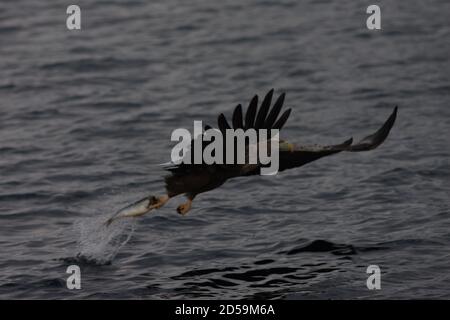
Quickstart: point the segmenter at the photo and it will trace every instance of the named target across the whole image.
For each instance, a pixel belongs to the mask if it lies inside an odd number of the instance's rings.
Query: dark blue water
[[[82,31],[70,32],[65,27],[66,3],[22,1],[1,2],[0,8],[0,298],[165,298],[285,298],[289,299],[332,298],[450,298],[450,168],[449,164],[450,90],[450,3],[446,1],[377,1],[382,10],[382,31],[368,31],[365,26],[367,1],[191,1],[76,1],[82,11]],[[271,88],[287,93],[286,104],[294,109],[282,136],[297,143],[338,143],[353,135],[357,139],[375,130],[398,103],[400,114],[388,140],[373,152],[337,155],[273,177],[254,177],[231,181],[221,188],[197,197],[191,212],[183,218],[174,211],[181,198],[150,215],[115,226],[112,232],[96,231],[101,221],[126,204],[148,195],[162,193],[162,170],[156,164],[170,160],[170,133],[177,127],[191,128],[194,119],[214,122],[218,112],[230,113],[236,103],[246,103],[256,93],[262,95]],[[381,290],[369,291],[366,286],[366,266],[374,264],[382,268]],[[66,289],[66,267],[78,263],[82,273],[82,290]],[[87,258],[76,257],[81,251]]]

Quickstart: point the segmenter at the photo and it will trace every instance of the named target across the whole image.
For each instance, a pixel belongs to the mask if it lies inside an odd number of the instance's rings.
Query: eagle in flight
[[[119,211],[114,217],[127,216],[140,216],[152,210],[162,207],[169,199],[178,195],[184,195],[188,198],[186,202],[178,206],[177,212],[184,216],[191,208],[193,199],[199,194],[218,188],[228,180],[232,178],[260,174],[261,165],[235,164],[209,164],[203,163],[199,164],[183,162],[179,164],[172,164],[165,167],[169,174],[165,178],[166,194],[161,196],[149,196]],[[381,127],[374,133],[367,136],[353,145],[352,137],[340,144],[323,146],[316,145],[312,146],[297,146],[284,140],[279,140],[279,171],[300,167],[306,164],[324,157],[343,152],[355,152],[366,151],[374,149],[384,142],[395,122],[398,108],[396,105],[392,113]],[[282,93],[272,105],[273,89],[266,94],[258,108],[258,95],[253,96],[244,115],[241,104],[235,107],[230,123],[222,113],[218,118],[218,129],[225,137],[226,129],[241,129],[245,130],[252,129],[276,129],[281,130],[290,116],[291,108],[281,113],[286,94]],[[202,149],[210,142],[201,142]],[[194,140],[191,140],[191,150],[194,146]],[[207,124],[204,129],[212,129]]]

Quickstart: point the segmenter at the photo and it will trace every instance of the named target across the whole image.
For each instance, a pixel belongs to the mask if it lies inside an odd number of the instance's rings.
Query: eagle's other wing
[[[354,152],[365,151],[374,149],[384,142],[395,122],[397,114],[398,107],[396,106],[391,114],[382,127],[373,134],[367,136],[357,143],[352,145],[353,139],[349,139],[341,144],[326,146],[304,146],[296,148],[291,151],[280,151],[279,167],[279,171],[301,166],[321,158],[344,151]]]

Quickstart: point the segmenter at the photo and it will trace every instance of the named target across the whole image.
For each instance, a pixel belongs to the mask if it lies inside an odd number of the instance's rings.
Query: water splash
[[[131,238],[136,226],[135,219],[124,219],[118,220],[108,226],[105,225],[105,218],[103,215],[98,217],[86,218],[79,220],[74,223],[74,228],[79,237],[77,243],[77,252],[76,259],[81,260],[85,262],[99,264],[109,264],[115,257],[119,251]]]

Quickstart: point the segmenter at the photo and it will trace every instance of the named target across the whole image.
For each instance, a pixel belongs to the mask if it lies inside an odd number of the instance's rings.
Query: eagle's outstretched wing
[[[398,107],[396,106],[393,112],[385,122],[382,127],[373,134],[367,136],[355,144],[352,144],[353,139],[349,139],[341,144],[326,146],[303,146],[295,148],[291,151],[280,151],[279,167],[279,171],[301,166],[321,158],[344,151],[355,152],[371,150],[379,146],[387,137],[396,120]]]
[[[252,98],[249,104],[244,118],[241,104],[238,104],[233,111],[231,126],[222,112],[218,117],[218,128],[225,136],[226,129],[245,129],[243,130],[252,129],[276,129],[281,130],[288,119],[291,112],[290,108],[284,111],[280,117],[278,117],[284,104],[285,93],[282,93],[277,99],[271,109],[271,106],[274,89],[271,89],[264,98],[258,110],[258,96],[256,95]],[[206,130],[212,127],[206,124],[205,129]]]

